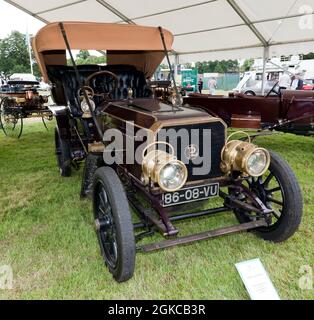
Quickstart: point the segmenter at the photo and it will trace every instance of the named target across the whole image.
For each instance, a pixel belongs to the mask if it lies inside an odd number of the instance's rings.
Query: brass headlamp
[[[79,89],[78,92],[78,96],[80,97],[81,109],[83,112],[82,118],[91,118],[92,116],[91,111],[89,105],[91,106],[93,112],[95,109],[95,102],[92,100],[95,95],[94,91],[91,87],[87,86],[83,86],[85,87]],[[87,102],[84,93],[83,95],[83,91],[84,89],[88,98],[88,100]]]
[[[268,170],[270,163],[270,154],[266,149],[255,146],[257,145],[252,144],[249,135],[249,142],[238,140],[229,141],[231,137],[240,132],[237,132],[230,135],[222,151],[221,156],[221,169],[224,173],[228,174],[235,171],[238,171],[248,176],[257,177],[261,176]],[[242,133],[246,134],[245,132],[241,132]]]
[[[150,181],[157,183],[162,190],[168,192],[174,192],[182,188],[185,184],[187,179],[188,173],[185,164],[174,156],[174,149],[169,143],[165,142],[154,142],[146,147],[143,151],[142,174],[141,179],[144,185],[148,185]],[[171,152],[170,154],[162,150],[155,150],[147,151],[157,144],[164,144],[170,147]],[[148,153],[145,155],[146,151]]]

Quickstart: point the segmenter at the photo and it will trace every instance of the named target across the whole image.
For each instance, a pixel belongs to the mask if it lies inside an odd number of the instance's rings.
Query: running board
[[[163,242],[149,244],[141,246],[138,249],[144,252],[149,252],[157,250],[164,249],[178,245],[187,244],[197,241],[216,237],[220,236],[239,232],[253,229],[265,226],[267,226],[266,220],[262,219],[261,220],[240,224],[233,226],[218,229],[204,232],[174,239],[162,241]]]

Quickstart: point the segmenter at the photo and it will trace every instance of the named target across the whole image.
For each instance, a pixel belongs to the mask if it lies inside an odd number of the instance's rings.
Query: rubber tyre
[[[247,91],[246,90],[245,95],[252,96],[256,96],[255,92],[251,91]]]
[[[63,177],[70,177],[71,175],[71,155],[69,143],[60,137],[59,133],[57,128],[55,128],[55,148],[56,152],[57,162],[59,168],[60,174]]]
[[[117,260],[116,265],[113,269],[106,261],[105,252],[104,252],[100,237],[98,232],[98,237],[100,244],[101,252],[108,268],[114,279],[118,282],[123,282],[129,280],[133,275],[135,267],[136,246],[135,243],[134,230],[128,200],[123,186],[118,176],[112,168],[108,167],[101,167],[96,170],[93,182],[93,206],[95,219],[97,218],[96,203],[96,192],[98,183],[102,183],[106,191],[111,208],[116,231],[117,251]]]
[[[271,161],[269,170],[272,172],[277,179],[282,189],[285,199],[282,214],[276,225],[260,228],[253,231],[257,235],[265,240],[275,242],[283,242],[292,236],[297,230],[302,220],[303,208],[303,200],[301,190],[296,177],[293,171],[287,162],[283,158],[273,151],[270,151]],[[240,223],[248,222],[251,220],[240,211],[235,211],[235,215]]]

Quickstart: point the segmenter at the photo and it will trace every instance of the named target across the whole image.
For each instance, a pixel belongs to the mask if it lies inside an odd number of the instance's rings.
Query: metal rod
[[[177,215],[169,217],[169,220],[172,221],[178,221],[196,218],[199,217],[207,216],[212,215],[219,213],[230,211],[230,209],[226,207],[222,207],[218,208],[205,210],[198,212],[189,213]],[[148,225],[142,222],[138,222],[140,223],[136,223],[133,225],[134,229],[137,229],[144,228]]]
[[[158,27],[162,41],[163,47],[164,47],[164,51],[168,64],[170,72],[170,75],[172,79],[173,83],[173,84],[177,98],[178,102],[179,100],[179,92],[177,87],[175,78],[174,73],[172,69],[171,63],[169,58],[168,49],[167,49],[165,41],[164,36],[163,30],[161,26]]]
[[[236,0],[227,0],[228,3],[236,13],[244,22],[247,26],[259,40],[262,44],[264,47],[268,46],[268,42],[267,41],[259,31],[252,23],[248,17],[240,7],[235,1]]]
[[[171,240],[167,240],[159,242],[141,246],[142,247],[138,248],[145,252],[149,252],[162,249],[184,244],[188,244],[197,241],[204,240],[220,236],[239,232],[254,229],[265,226],[267,226],[266,220],[262,219],[261,220],[240,224],[223,228],[212,230],[197,234],[190,235],[183,237],[178,238]]]
[[[96,0],[96,1],[107,9],[120,18],[125,22],[129,24],[134,24],[135,26],[136,22],[135,24],[131,19],[126,16],[121,12],[116,9],[116,8],[111,5],[106,1],[102,0]]]
[[[79,72],[73,56],[69,42],[66,33],[64,26],[62,22],[60,22],[59,25],[65,44],[68,52],[70,56],[71,62],[72,62],[75,73],[76,79],[82,91],[90,112],[94,121],[99,137],[103,143],[102,135],[102,131],[96,119],[93,108],[92,107],[86,90],[80,78]]]
[[[38,15],[50,12],[61,9],[66,8],[70,6],[71,6],[82,3],[82,2],[86,2],[88,0],[80,0],[73,2],[62,5],[48,9],[34,13],[37,15]]]
[[[266,76],[266,66],[268,59],[268,54],[269,56],[268,51],[269,47],[264,47],[263,56],[263,66],[262,83],[262,96],[264,96],[265,92]]]
[[[169,217],[170,221],[177,221],[195,218],[204,216],[213,215],[219,213],[230,211],[230,209],[226,207],[219,207],[221,208],[217,208],[205,210],[199,212],[189,213]]]

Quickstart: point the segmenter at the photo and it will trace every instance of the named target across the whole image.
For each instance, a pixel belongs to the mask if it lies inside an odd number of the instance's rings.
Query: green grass
[[[304,265],[314,266],[314,207],[313,203],[314,193],[314,138],[289,135],[278,135],[257,139],[258,144],[281,153],[294,169],[301,185],[304,195],[304,216],[300,229],[294,237],[282,244],[275,244],[263,241],[251,233],[237,234],[148,254],[137,253],[135,276],[127,283],[117,284],[103,265],[93,227],[93,221],[90,200],[79,200],[81,170],[69,178],[61,178],[58,173],[54,153],[53,130],[54,123],[49,123],[49,132],[46,132],[41,123],[25,124],[25,132],[19,141],[5,137],[0,132],[0,265],[11,264],[14,274],[14,290],[0,290],[0,299],[249,299],[235,268],[234,264],[247,259],[260,258],[266,267],[282,299],[314,299],[314,290],[302,290],[297,286],[300,277],[299,268]],[[232,214],[222,214],[214,217],[182,222],[177,224],[183,234],[199,232],[209,229],[236,223]],[[157,235],[145,241],[162,240],[161,236]]]

